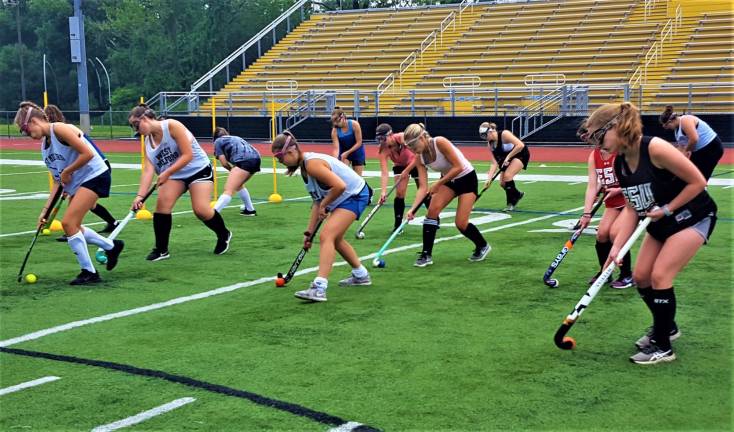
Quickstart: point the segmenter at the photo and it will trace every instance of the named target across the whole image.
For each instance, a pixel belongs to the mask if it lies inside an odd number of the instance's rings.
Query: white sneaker
[[[312,284],[308,289],[296,292],[295,297],[305,300],[308,300],[314,302],[327,302],[326,294],[325,290],[317,288]]]
[[[357,277],[352,274],[351,273],[350,277],[339,281],[339,286],[367,286],[371,285],[371,279],[369,274],[363,277]]]
[[[664,350],[658,347],[653,344],[644,350],[630,357],[630,361],[634,363],[644,365],[655,364],[663,362],[670,362],[675,360],[676,358],[675,354],[672,349]]]

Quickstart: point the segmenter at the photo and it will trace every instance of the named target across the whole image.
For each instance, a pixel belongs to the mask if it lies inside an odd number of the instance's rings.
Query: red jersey
[[[388,150],[387,145],[381,146],[380,153],[387,150],[387,156],[391,159],[395,166],[402,167],[406,167],[413,162],[415,155],[405,146],[404,139],[404,135],[401,131],[400,133],[393,133],[389,139],[393,140],[397,145]]]
[[[617,154],[613,152],[607,160],[603,160],[600,149],[595,149],[593,153],[594,157],[595,171],[596,171],[598,183],[606,189],[615,188],[619,188],[620,186],[614,170],[614,162]],[[604,201],[607,208],[619,208],[625,206],[625,202],[624,195],[621,193]]]

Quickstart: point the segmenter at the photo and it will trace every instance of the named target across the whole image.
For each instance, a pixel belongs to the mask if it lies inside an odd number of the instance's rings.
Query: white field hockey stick
[[[360,226],[354,236],[358,239],[364,239],[365,237],[363,230],[376,213],[381,208],[398,185],[402,179],[401,176],[395,183],[388,191],[385,197],[385,201],[377,204],[370,212]]]
[[[570,314],[566,317],[554,336],[554,341],[557,347],[561,349],[568,350],[574,349],[576,345],[576,341],[571,337],[566,336],[567,333],[597,294],[606,281],[611,275],[617,265],[616,261],[612,261],[605,269],[588,290],[576,305]],[[622,259],[629,251],[638,238],[645,230],[652,220],[650,217],[646,217],[643,221],[639,223],[636,229],[622,247],[619,252],[617,259]]]
[[[130,210],[130,211],[123,220],[121,220],[107,238],[110,240],[114,240],[125,227],[135,216],[138,210]],[[102,248],[98,248],[97,252],[95,254],[95,259],[100,263],[106,262],[106,256],[105,252]],[[154,184],[142,199],[141,203],[145,202],[157,188],[157,184]]]
[[[409,222],[408,218],[404,218],[404,219],[398,228],[394,230],[386,241],[376,254],[372,262],[373,266],[381,268],[385,266],[385,262],[382,258],[383,253],[400,233],[401,231]],[[426,200],[430,195],[426,193],[426,197],[419,203],[417,207],[418,209],[424,204]]]

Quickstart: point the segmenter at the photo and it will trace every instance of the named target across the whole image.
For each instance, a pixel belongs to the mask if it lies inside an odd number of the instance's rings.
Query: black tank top
[[[667,170],[658,168],[652,163],[649,153],[649,146],[652,136],[643,136],[640,146],[638,167],[635,172],[631,172],[624,155],[620,153],[616,158],[614,168],[625,198],[633,206],[641,217],[655,205],[662,206],[668,203],[678,195],[687,184]],[[673,218],[699,220],[716,211],[716,205],[705,189],[690,201],[674,212]]]
[[[507,156],[512,150],[514,146],[507,151],[504,150],[503,145],[502,136],[503,130],[498,129],[497,131],[498,141],[496,147],[491,149],[496,161],[501,165],[504,161]],[[518,153],[513,158],[523,159],[524,155],[529,154],[527,143],[524,148]]]

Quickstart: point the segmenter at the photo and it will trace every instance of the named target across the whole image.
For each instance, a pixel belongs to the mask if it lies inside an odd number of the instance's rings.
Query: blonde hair
[[[596,109],[587,119],[582,126],[589,130],[596,130],[613,121],[615,126],[616,131],[622,143],[623,147],[631,147],[642,135],[642,122],[639,109],[633,104],[629,102],[613,103],[605,104]]]
[[[14,119],[14,123],[19,127],[23,125],[28,123],[31,119],[36,118],[44,119],[43,120],[48,122],[48,117],[42,108],[36,104],[30,101],[24,101],[19,104],[19,108]]]
[[[335,106],[331,114],[331,120],[332,122],[342,117],[343,115],[346,119],[346,115],[343,109],[339,106]]]
[[[430,134],[427,132],[423,123],[413,123],[406,128],[404,132],[404,140],[406,144],[419,138],[423,136],[430,139]]]
[[[282,149],[287,146],[290,147],[295,147],[300,156],[301,151],[296,138],[290,131],[286,130],[280,134],[276,136],[271,145],[271,152],[274,154]],[[288,166],[287,175],[292,175],[299,167],[297,166]]]

